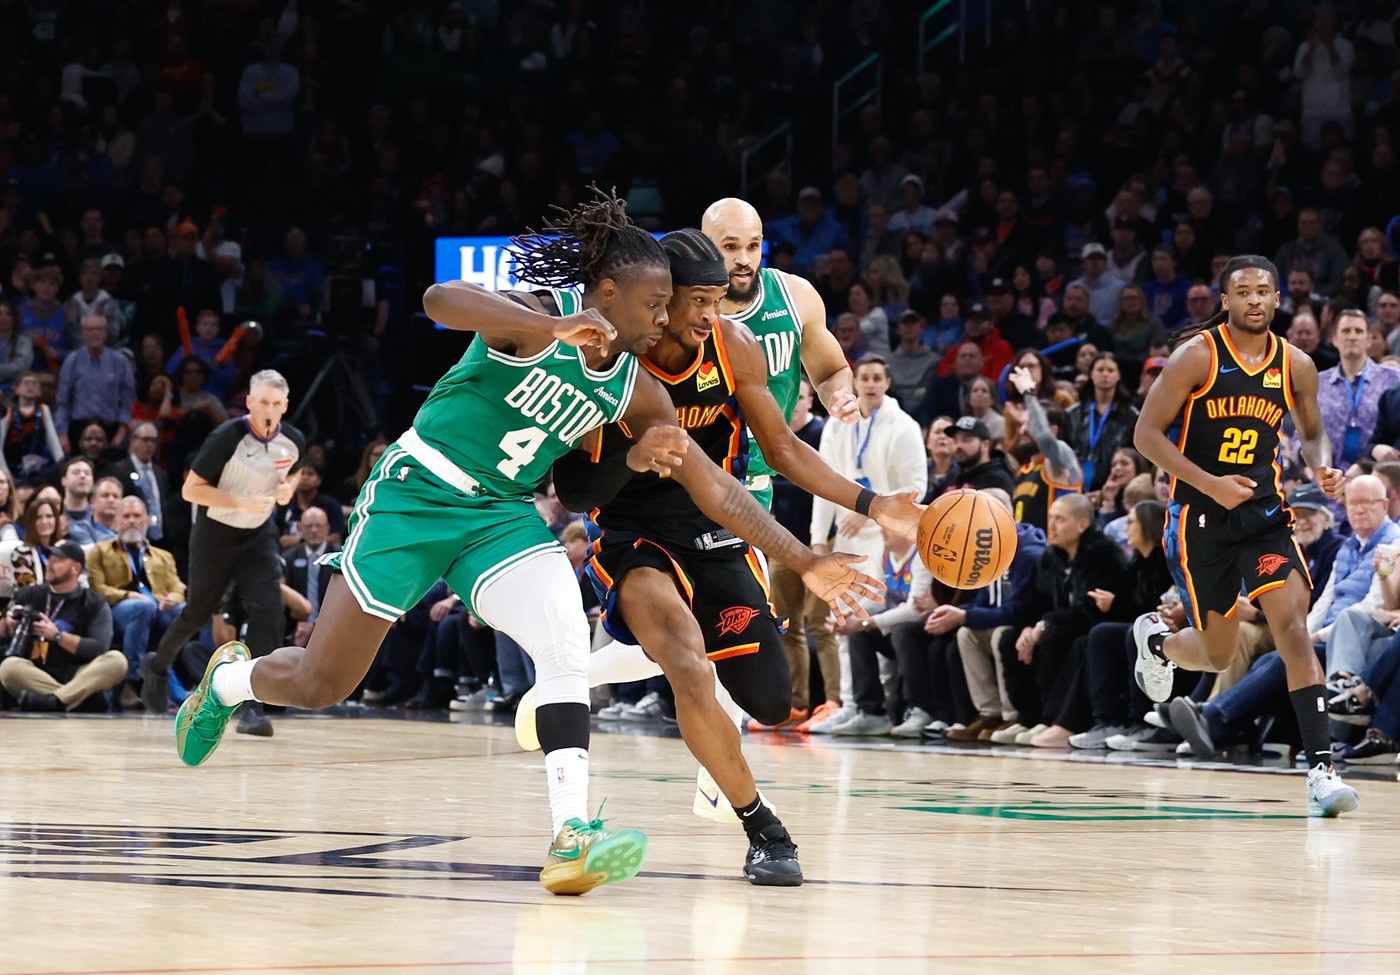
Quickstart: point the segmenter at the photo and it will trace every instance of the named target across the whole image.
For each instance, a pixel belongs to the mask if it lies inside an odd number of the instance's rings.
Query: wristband
[[[871,505],[877,496],[876,492],[868,488],[862,488],[856,500],[854,509],[858,514],[868,517]]]

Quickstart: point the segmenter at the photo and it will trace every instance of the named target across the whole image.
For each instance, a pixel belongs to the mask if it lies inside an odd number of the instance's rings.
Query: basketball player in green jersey
[[[551,235],[520,238],[520,278],[547,285],[583,284],[581,303],[559,291],[503,296],[460,282],[432,286],[424,296],[425,312],[449,328],[476,331],[480,338],[434,388],[411,427],[380,459],[354,505],[345,548],[325,561],[336,572],[308,647],[286,647],[253,662],[242,643],[225,644],[213,656],[203,679],[176,717],[177,752],[187,765],[200,765],[213,752],[236,705],[248,699],[312,710],[343,701],[366,673],[389,627],[440,578],[465,597],[473,613],[520,644],[536,662],[539,735],[544,747],[554,840],[539,879],[555,894],[577,894],[636,875],[646,854],[646,837],[637,830],[612,830],[587,817],[589,715],[587,674],[589,632],[568,558],[532,505],[532,491],[553,463],[594,428],[623,418],[638,435],[628,465],[673,476],[717,522],[792,561],[839,615],[875,582],[845,567],[846,557],[818,558],[777,525],[736,481],[694,452],[684,465],[689,443],[661,386],[638,368],[636,357],[660,339],[672,290],[668,261],[653,237],[631,224],[620,199],[602,194],[545,227]]]
[[[1171,694],[1175,667],[1218,673],[1232,664],[1236,651],[1235,605],[1241,592],[1260,604],[1286,669],[1289,690],[1307,760],[1308,811],[1313,816],[1335,816],[1358,807],[1358,796],[1333,770],[1324,677],[1305,624],[1312,581],[1293,531],[1293,514],[1281,489],[1280,434],[1285,417],[1292,412],[1302,451],[1323,491],[1335,498],[1343,488],[1343,473],[1334,467],[1318,404],[1318,372],[1311,358],[1269,331],[1280,300],[1277,271],[1271,261],[1253,254],[1231,258],[1219,277],[1222,310],[1176,350],[1146,398],[1136,426],[1135,443],[1140,453],[1173,476],[1164,546],[1190,625],[1173,634],[1157,613],[1144,614],[1134,623],[1137,683],[1149,699],[1164,703]],[[1182,698],[1170,708],[1174,725],[1193,716]]]
[[[729,288],[720,308],[724,317],[747,326],[759,341],[768,365],[768,385],[786,420],[791,423],[803,371],[832,418],[850,425],[861,419],[853,386],[853,373],[835,337],[826,326],[826,312],[822,299],[808,280],[775,269],[760,267],[763,241],[762,222],[756,209],[744,200],[727,197],[712,204],[703,215],[701,230],[721,249],[729,276]],[[766,507],[771,507],[773,471],[755,444],[750,452],[749,487]]]

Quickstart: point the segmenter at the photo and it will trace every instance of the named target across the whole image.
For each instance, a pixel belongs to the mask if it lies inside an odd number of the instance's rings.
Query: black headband
[[[673,286],[679,287],[696,286],[723,286],[729,284],[729,277],[723,259],[696,259],[672,254],[668,254]]]

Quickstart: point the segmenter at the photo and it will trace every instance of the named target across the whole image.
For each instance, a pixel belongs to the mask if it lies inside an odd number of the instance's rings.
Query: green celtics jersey
[[[757,293],[753,302],[742,312],[725,316],[748,327],[762,346],[768,366],[768,385],[786,420],[791,421],[799,391],[802,367],[800,356],[803,324],[782,273],[768,268],[760,268],[757,280]],[[764,459],[756,440],[750,440],[749,479],[775,474]]]
[[[414,420],[416,434],[479,483],[478,494],[513,499],[529,496],[548,473],[551,465],[589,431],[622,417],[630,403],[639,368],[636,358],[624,352],[603,372],[594,371],[585,364],[583,350],[556,341],[526,359],[492,349],[478,336],[455,366],[435,385]],[[562,316],[581,310],[581,300],[577,294],[549,289]]]

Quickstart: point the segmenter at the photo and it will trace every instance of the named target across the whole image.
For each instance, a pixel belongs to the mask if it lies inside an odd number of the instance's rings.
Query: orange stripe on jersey
[[[1225,324],[1219,327],[1219,334],[1223,339],[1232,357],[1245,375],[1252,377],[1256,376],[1265,370],[1273,361],[1277,348],[1277,337],[1271,332],[1267,333],[1268,343],[1268,351],[1259,364],[1250,368],[1244,361],[1234,344],[1231,338],[1229,325]]]
[[[1287,579],[1269,582],[1249,592],[1247,596],[1247,600],[1254,600],[1257,596],[1282,587],[1286,585]],[[1233,615],[1234,611],[1233,606],[1229,615]]]
[[[727,391],[733,394],[735,387],[733,373],[723,335],[723,320],[717,322],[712,332],[712,336],[715,342],[716,352],[719,359]]]
[[[745,561],[762,589],[771,615],[776,619],[781,619],[781,616],[771,599],[771,594],[767,580],[758,561],[757,557],[750,547],[745,554]]]
[[[704,358],[704,349],[703,344],[696,350],[696,359],[688,368],[678,375],[672,375],[667,373],[648,358],[639,356],[639,361],[642,367],[658,378],[672,385],[679,383],[694,374],[699,368]]]
[[[589,560],[592,568],[608,590],[612,590],[615,585],[615,581],[600,564],[595,556]]]
[[[1291,412],[1294,408],[1294,399],[1291,372],[1291,356],[1289,346],[1285,343],[1283,347],[1282,376],[1283,380],[1282,384],[1286,405]]]
[[[707,659],[715,661],[757,653],[760,648],[760,643],[751,643],[723,649],[707,652]]]
[[[1310,590],[1315,586],[1308,566],[1307,560],[1300,545],[1295,536],[1292,540],[1300,561],[1304,578]]]
[[[682,568],[665,548],[658,544],[647,539],[639,539],[634,543],[634,548],[638,548],[644,544],[652,545],[664,554],[672,566],[678,585],[693,611],[693,586]]]
[[[731,423],[732,429],[726,449],[726,454],[722,467],[728,473],[733,473],[733,465],[738,456],[741,444],[744,425],[743,418],[730,402],[724,406],[722,413]]]
[[[1177,531],[1181,570],[1185,577],[1190,599],[1191,606],[1197,618],[1194,622],[1199,629],[1205,623],[1197,596],[1197,590],[1189,569],[1189,563],[1187,551],[1186,528],[1189,521],[1189,504],[1183,506],[1178,521]]]

